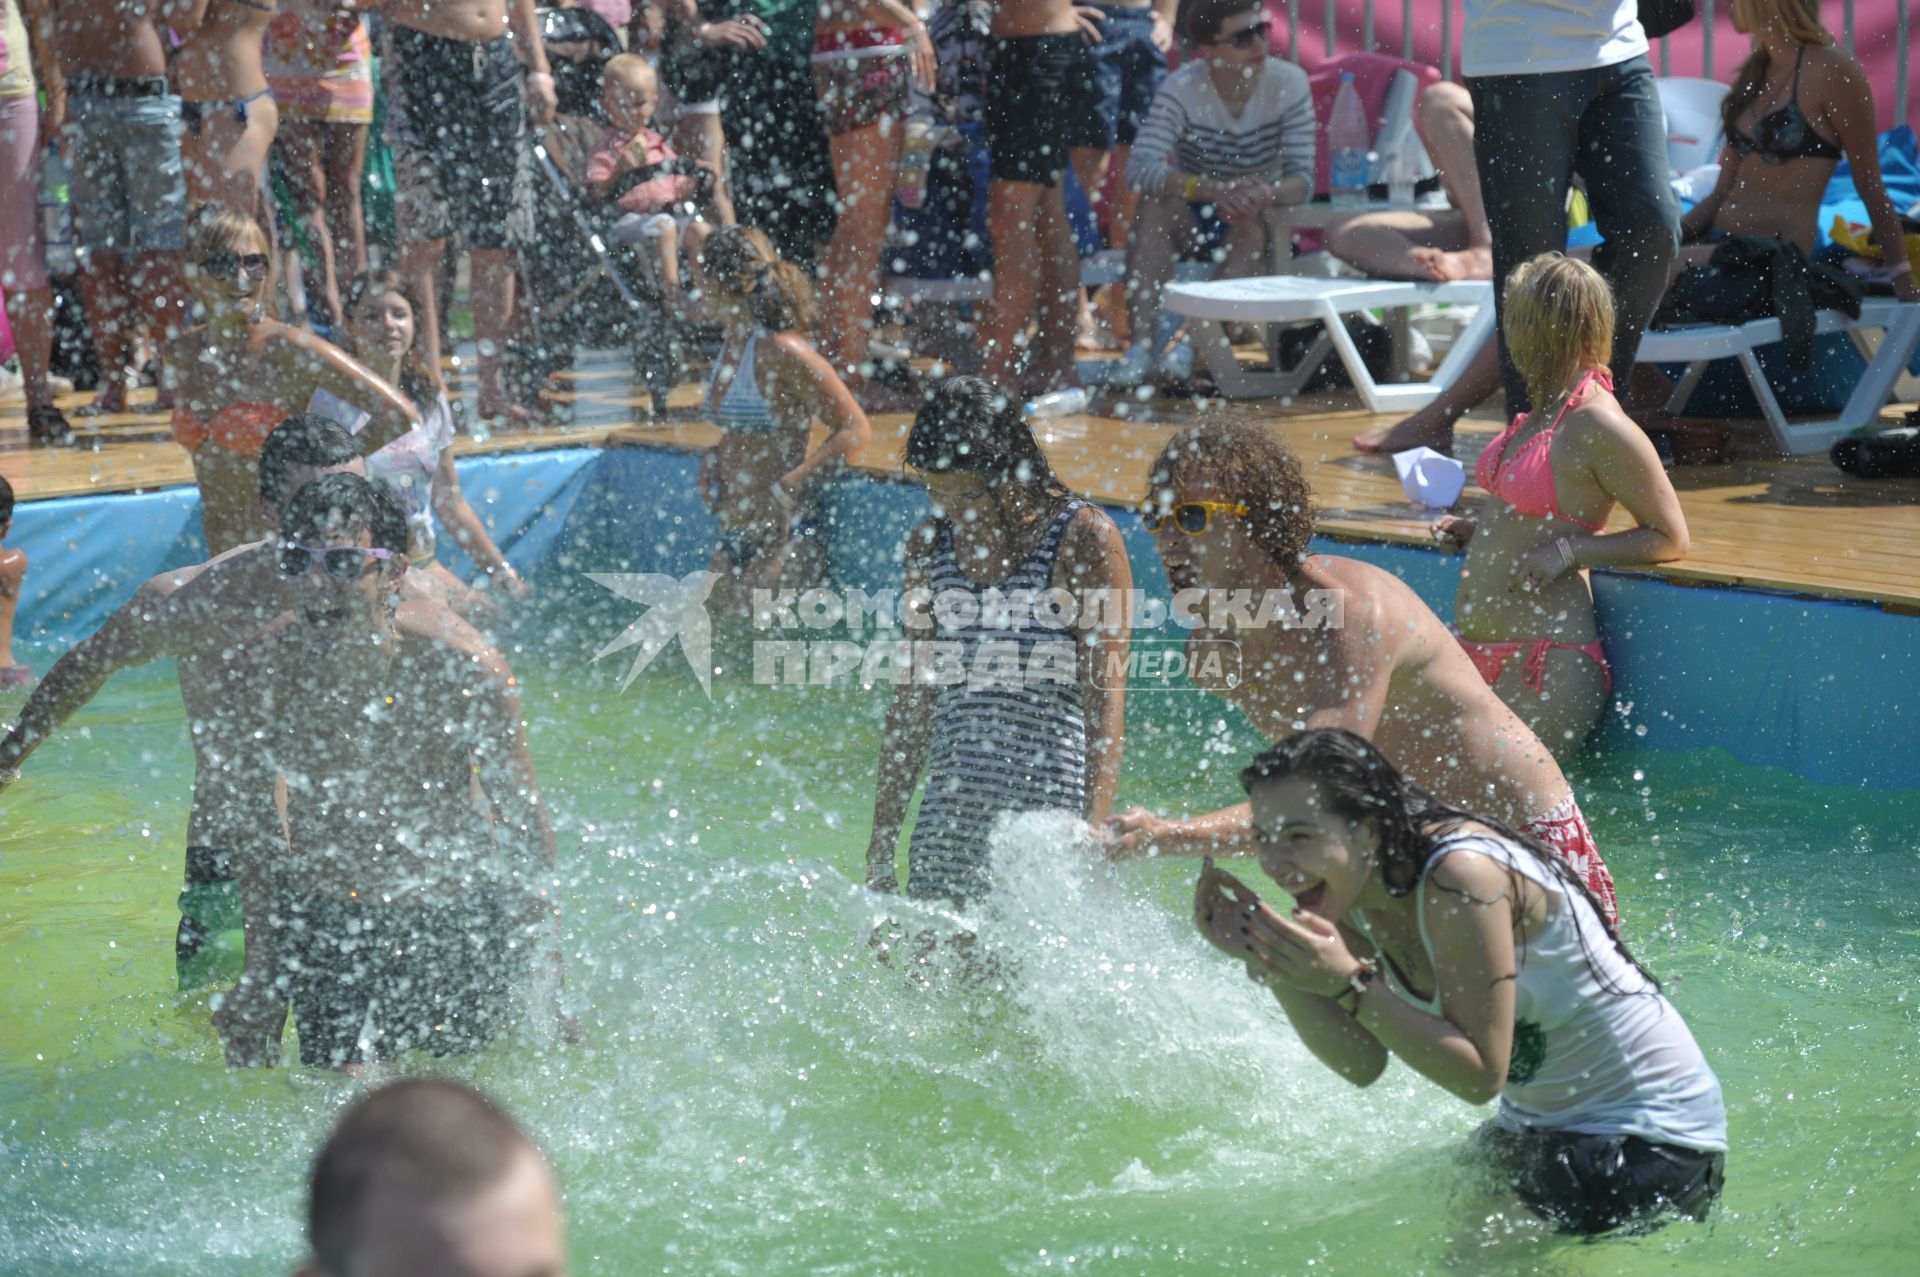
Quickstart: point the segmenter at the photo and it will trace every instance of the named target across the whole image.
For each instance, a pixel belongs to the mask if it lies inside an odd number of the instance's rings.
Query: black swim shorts
[[[1068,165],[1072,149],[1102,147],[1105,142],[1098,68],[1078,33],[998,39],[989,43],[989,71],[984,112],[992,179],[1054,186]]]
[[[493,897],[474,895],[453,904],[398,907],[316,896],[286,898],[276,911],[288,994],[300,1041],[302,1063],[310,1067],[328,1067],[390,1057],[404,1050],[423,1049],[438,1057],[469,1053],[485,1047],[508,1018],[514,985],[526,967],[532,938]]]
[[[394,25],[391,29],[392,66],[388,73],[388,130],[396,171],[396,219],[402,241],[422,244],[460,233],[470,248],[498,249],[525,242],[531,229],[531,174],[522,142],[525,119],[521,68],[508,35],[484,42],[455,41]]]
[[[1498,1171],[1530,1210],[1553,1224],[1560,1233],[1596,1235],[1620,1229],[1635,1233],[1651,1231],[1676,1216],[1704,1221],[1723,1188],[1725,1154],[1648,1141],[1637,1136],[1530,1130],[1516,1133],[1489,1122],[1474,1135],[1469,1157]]]

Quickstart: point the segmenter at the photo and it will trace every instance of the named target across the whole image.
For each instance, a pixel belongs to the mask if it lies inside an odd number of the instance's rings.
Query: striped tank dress
[[[908,892],[913,895],[967,899],[979,897],[990,885],[989,840],[996,820],[1004,813],[1043,810],[1084,814],[1088,741],[1073,629],[1043,624],[1029,608],[994,609],[991,598],[1036,598],[1049,590],[1061,540],[1075,513],[1088,503],[1075,499],[1059,512],[1019,568],[1001,581],[978,586],[963,573],[956,560],[951,526],[942,523],[929,566],[935,626],[928,641],[951,645],[968,676],[940,683],[937,694],[928,778],[909,844]],[[961,595],[971,595],[975,606],[966,608]]]

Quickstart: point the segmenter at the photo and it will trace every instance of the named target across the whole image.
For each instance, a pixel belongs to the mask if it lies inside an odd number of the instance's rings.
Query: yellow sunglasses
[[[1213,514],[1244,516],[1251,512],[1245,504],[1204,501],[1187,501],[1165,506],[1151,503],[1141,509],[1140,516],[1149,533],[1156,533],[1169,521],[1181,532],[1188,535],[1199,535],[1209,530]]]

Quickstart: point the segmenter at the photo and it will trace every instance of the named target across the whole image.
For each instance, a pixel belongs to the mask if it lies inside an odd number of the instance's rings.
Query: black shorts
[[[521,70],[510,35],[479,43],[450,40],[396,25],[390,28],[394,66],[388,78],[389,129],[396,174],[396,217],[402,241],[419,244],[461,234],[470,248],[500,249],[523,240],[530,227],[530,174],[524,167],[522,140],[525,119]]]
[[[390,1057],[403,1050],[424,1049],[439,1057],[468,1053],[486,1046],[509,1016],[513,986],[526,967],[532,939],[527,929],[512,923],[499,900],[474,895],[455,904],[399,907],[309,896],[286,899],[276,911],[283,952],[282,967],[300,1041],[302,1063],[310,1067],[328,1067]]]
[[[1566,1234],[1596,1235],[1623,1228],[1636,1233],[1651,1231],[1675,1216],[1704,1221],[1724,1184],[1724,1154],[1650,1142],[1637,1136],[1529,1130],[1515,1133],[1490,1122],[1482,1126],[1472,1139],[1469,1157],[1501,1175],[1529,1209]]]
[[[992,179],[1054,186],[1068,165],[1072,150],[1105,146],[1098,68],[1077,32],[991,40],[984,114]]]

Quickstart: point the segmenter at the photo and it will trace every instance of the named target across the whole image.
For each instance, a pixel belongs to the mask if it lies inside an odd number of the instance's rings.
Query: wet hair
[[[324,469],[346,465],[362,455],[358,442],[346,428],[329,418],[313,414],[300,414],[284,419],[269,435],[263,445],[259,459],[260,496],[271,508],[278,509],[286,502],[288,471],[295,466]]]
[[[1569,392],[1588,371],[1611,364],[1615,316],[1612,291],[1605,279],[1587,263],[1550,251],[1534,257],[1514,268],[1504,287],[1502,326],[1513,362],[1526,381],[1534,406],[1539,407]]]
[[[432,406],[438,397],[439,389],[422,352],[418,326],[424,312],[416,292],[399,273],[387,268],[362,272],[349,283],[342,298],[349,353],[365,364],[366,358],[358,348],[358,340],[353,331],[354,320],[363,305],[373,299],[390,292],[398,295],[409,304],[415,323],[414,340],[401,361],[398,388],[422,411]]]
[[[700,261],[710,286],[741,301],[756,323],[773,333],[793,329],[810,332],[814,323],[815,301],[812,286],[803,269],[780,257],[763,231],[739,225],[721,228],[711,236],[701,250]]]
[[[12,518],[16,502],[16,495],[11,485],[4,476],[0,476],[0,530],[4,530],[9,525]]]
[[[1147,501],[1158,504],[1169,499],[1179,478],[1206,475],[1232,500],[1250,507],[1245,519],[1250,535],[1275,563],[1291,573],[1305,557],[1314,531],[1315,512],[1311,489],[1296,456],[1269,428],[1241,421],[1205,420],[1180,430],[1165,446],[1150,469]]]
[[[222,203],[208,202],[195,206],[188,215],[186,231],[185,260],[190,263],[197,263],[216,253],[231,252],[249,235],[256,236],[262,245],[271,245],[271,240],[256,220]]]
[[[1187,40],[1194,45],[1211,45],[1219,43],[1221,29],[1228,20],[1243,13],[1263,11],[1262,0],[1193,0],[1188,9],[1186,21]]]
[[[427,1207],[468,1202],[503,1179],[521,1154],[538,1150],[509,1116],[477,1090],[449,1078],[415,1077],[397,1080],[368,1093],[347,1108],[316,1157],[310,1177],[307,1219],[308,1245],[323,1272],[340,1277],[355,1271],[366,1209],[374,1200],[387,1199]]]
[[[1834,37],[1819,20],[1819,0],[1746,0],[1749,14],[1754,15],[1756,27],[1763,25],[1766,17],[1778,18],[1789,38],[1802,46],[1821,46],[1834,44]],[[1756,39],[1750,54],[1737,68],[1729,90],[1721,105],[1722,126],[1730,138],[1740,117],[1764,90],[1770,66],[1770,59],[1766,46]]]
[[[372,546],[404,554],[408,547],[408,531],[404,511],[385,483],[349,473],[339,472],[318,477],[295,494],[283,518],[282,533],[289,541],[305,542],[327,524],[339,520],[348,536],[368,532]]]
[[[948,378],[933,390],[919,407],[907,441],[905,465],[923,472],[970,472],[980,474],[991,490],[1010,484],[1033,485],[1059,497],[1069,495],[1032,433],[1020,402],[983,376],[965,375]]]
[[[1583,898],[1605,924],[1605,910],[1573,866],[1536,838],[1497,819],[1465,811],[1434,797],[1400,771],[1374,743],[1344,728],[1325,728],[1298,732],[1256,756],[1240,775],[1241,786],[1251,795],[1256,785],[1297,776],[1315,783],[1328,810],[1350,820],[1372,819],[1379,825],[1380,878],[1391,896],[1406,896],[1417,888],[1436,850],[1470,821],[1490,828],[1538,860],[1566,896]],[[1617,952],[1657,990],[1660,985],[1615,934],[1612,941]],[[1522,914],[1517,902],[1521,875],[1509,869],[1516,923]],[[1607,986],[1607,992],[1622,995],[1627,991]],[[1598,977],[1591,952],[1584,953]]]
[[[658,74],[644,56],[632,53],[620,53],[607,60],[603,70],[603,84],[611,84],[615,79],[651,82],[658,85]]]

